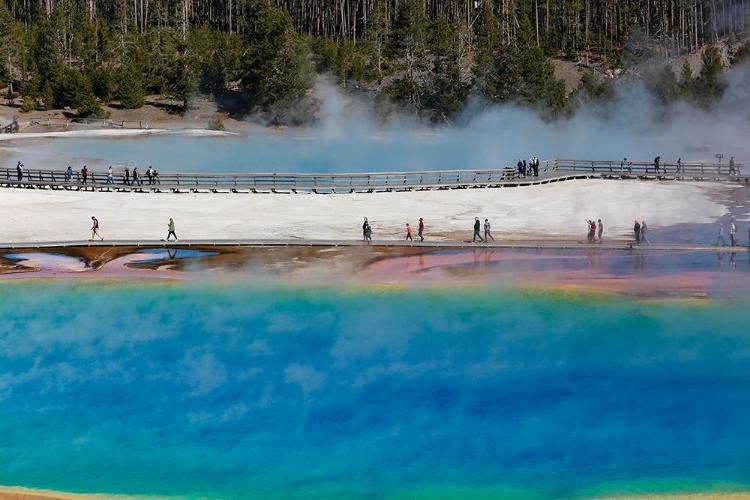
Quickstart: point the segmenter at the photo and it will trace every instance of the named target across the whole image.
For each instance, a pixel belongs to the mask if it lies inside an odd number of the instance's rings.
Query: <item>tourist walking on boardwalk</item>
[[[110,184],[114,184],[114,171],[112,166],[110,165],[108,169],[107,182],[105,183]]]
[[[624,170],[626,164],[628,160],[627,161],[627,157],[624,157],[622,161],[621,160],[620,169],[621,174]]]
[[[640,245],[641,243],[641,227],[640,223],[636,220],[635,219],[634,230],[633,228],[635,237],[636,245]]]
[[[523,177],[525,173],[524,168],[524,164],[522,159],[519,159],[519,160],[517,164],[518,173],[519,177]]]
[[[17,169],[17,179],[18,181],[22,181],[23,177],[23,170],[24,166],[21,161],[18,161],[16,169]]]
[[[175,232],[175,224],[172,217],[169,219],[168,228],[168,235],[166,239],[168,241],[170,241],[170,236],[174,236],[175,237],[175,241],[178,241],[178,239]]]
[[[715,245],[713,246],[718,246],[721,240],[722,246],[727,246],[727,245],[724,239],[724,231],[723,224],[719,222],[719,228],[718,232],[717,241]]]
[[[81,171],[82,183],[85,184],[87,183],[88,171],[87,167],[85,164],[83,168]]]
[[[475,217],[474,229],[473,240],[472,238],[472,243],[476,241],[477,237],[480,241],[480,242],[484,242],[484,241],[480,234],[481,226],[480,222],[479,217]]]
[[[368,243],[372,242],[372,228],[368,222],[366,222],[365,225],[365,236],[366,240]]]
[[[423,242],[424,240],[423,234],[425,226],[424,223],[423,218],[419,217],[418,234],[419,238],[420,236],[420,241]]]
[[[650,246],[651,245],[647,235],[647,232],[648,228],[645,220],[641,222],[641,230],[640,228],[641,236],[641,243],[645,242],[646,244]]]
[[[368,226],[369,226],[367,217],[365,217],[362,226],[363,241],[367,241],[368,238],[367,233]]]
[[[596,235],[597,227],[596,222],[592,219],[591,218],[590,225],[590,233],[589,231],[590,239],[590,243],[596,243]]]
[[[729,232],[730,238],[730,242],[731,246],[737,246],[737,244],[735,238],[737,228],[736,227],[734,220],[730,220],[730,228]]]
[[[484,219],[484,236],[485,242],[489,241],[491,238],[493,242],[495,242],[494,238],[491,233],[491,225],[488,219]]]
[[[129,185],[130,183],[130,173],[129,168],[126,167],[124,170],[123,182],[125,185]]]
[[[598,219],[598,241],[600,245],[602,243],[603,225],[601,219]]]
[[[413,241],[412,233],[412,229],[409,223],[406,223],[406,236],[405,241]]]
[[[70,167],[69,165],[65,173],[66,181],[68,182],[72,182],[73,173],[71,165]]]
[[[100,235],[99,230],[99,223],[98,219],[94,216],[91,216],[92,224],[92,236],[90,241],[94,241],[95,237],[99,237],[102,242],[104,238]]]
[[[153,183],[153,179],[154,171],[152,167],[153,166],[149,166],[147,170],[146,175],[147,176],[149,185],[152,185]]]
[[[729,164],[729,175],[733,175],[738,172],[736,172],[736,166],[735,161],[733,155],[730,159]]]
[[[654,171],[655,173],[659,173],[660,171],[660,156],[658,156],[654,158]]]
[[[137,167],[135,167],[132,173],[132,177],[131,186],[137,183],[140,186],[142,186],[142,181],[140,180],[140,176],[138,172]]]

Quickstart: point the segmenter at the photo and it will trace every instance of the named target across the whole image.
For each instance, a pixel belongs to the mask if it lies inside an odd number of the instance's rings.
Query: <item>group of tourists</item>
[[[494,243],[495,242],[494,238],[491,233],[491,224],[488,219],[484,219],[484,223],[482,227],[480,220],[479,217],[475,217],[474,228],[473,226],[474,231],[473,235],[472,242],[476,242],[478,238],[480,242],[487,242],[491,239]],[[482,238],[480,232],[483,227],[484,230],[484,238]]]
[[[92,224],[92,229],[91,227],[92,235],[90,241],[94,241],[97,237],[101,241],[105,240],[104,239],[99,230],[100,228],[99,222],[97,218],[93,215],[91,216]],[[168,234],[165,241],[170,241],[170,237],[174,235],[174,241],[178,241],[178,239],[175,230],[175,224],[173,218],[169,218],[168,227]]]
[[[532,156],[529,160],[529,162],[522,158],[519,158],[517,165],[518,173],[519,177],[525,177],[527,174],[535,177],[539,177],[539,167],[540,163],[538,158],[536,156]]]
[[[730,245],[733,246],[738,246],[736,239],[737,233],[737,228],[734,219],[730,219],[729,227]],[[724,227],[723,223],[719,223],[718,234],[716,243],[712,246],[719,246],[719,242],[724,246],[728,246],[724,238]],[[748,230],[749,247],[750,245],[750,227]]]
[[[477,241],[482,242],[489,242],[489,240],[496,242],[491,232],[491,224],[489,219],[484,219],[483,225],[479,217],[475,217],[473,237],[472,243]],[[366,216],[362,225],[362,231],[363,241],[367,243],[372,242],[372,228]],[[425,224],[424,220],[421,216],[418,223],[417,233],[420,243],[424,241]],[[413,234],[413,229],[410,223],[406,222],[406,236],[404,241],[414,241]],[[484,230],[484,236],[482,236],[482,230]]]
[[[640,222],[636,219],[634,223],[634,229],[635,243],[640,246],[644,243],[650,247],[651,244],[648,238],[648,227],[645,220]]]
[[[134,167],[131,175],[130,169],[126,166],[122,178],[122,184],[129,186],[136,185],[143,186],[143,181],[137,167]],[[149,166],[145,175],[147,179],[148,185],[153,185],[160,184],[159,173],[151,166]],[[80,180],[81,184],[87,184],[89,178],[90,172],[86,165],[84,165],[75,181]],[[107,171],[106,184],[111,185],[115,184],[115,173],[114,168],[110,165]],[[74,172],[71,165],[65,172],[65,181],[69,183],[74,182]],[[19,160],[19,167],[16,168],[19,170],[19,182],[21,179],[21,172],[23,166]]]
[[[143,181],[141,175],[138,171],[137,167],[134,167],[132,173],[132,178],[129,168],[124,168],[123,180],[123,184],[132,186],[138,184],[136,185],[143,186]],[[145,174],[149,186],[152,185],[160,184],[159,173],[151,166],[149,166]]]
[[[586,219],[587,227],[588,228],[587,239],[589,244],[597,243],[597,233],[598,235],[598,243],[601,244],[602,242],[602,237],[604,226],[601,219],[595,221],[592,219]]]
[[[372,228],[366,216],[362,225],[363,242],[364,241],[368,243],[372,242]],[[424,235],[425,225],[424,220],[420,216],[418,224],[418,231],[417,235],[419,238],[421,243],[424,241]],[[405,241],[414,241],[412,233],[412,228],[411,224],[407,222],[406,225],[406,234]]]

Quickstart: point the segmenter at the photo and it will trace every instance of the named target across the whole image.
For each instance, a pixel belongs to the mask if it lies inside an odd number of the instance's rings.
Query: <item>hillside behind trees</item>
[[[71,107],[81,116],[102,116],[102,103],[138,109],[150,93],[171,96],[186,110],[198,95],[211,95],[235,113],[258,116],[273,124],[303,124],[315,119],[315,101],[310,91],[318,74],[328,74],[346,91],[362,93],[384,117],[396,111],[409,113],[427,121],[450,122],[471,103],[489,104],[511,102],[536,109],[546,118],[574,112],[581,99],[606,99],[612,92],[613,79],[601,75],[620,73],[622,69],[642,65],[641,76],[657,101],[666,104],[680,99],[708,109],[724,90],[724,67],[716,41],[731,40],[730,62],[742,61],[749,49],[743,43],[750,19],[750,0],[173,0],[0,0],[0,80],[6,82],[8,99],[20,94],[24,110]],[[555,76],[551,58],[600,62],[583,79],[573,97]],[[668,63],[675,57],[701,50],[703,63],[697,72],[686,66],[676,73]]]

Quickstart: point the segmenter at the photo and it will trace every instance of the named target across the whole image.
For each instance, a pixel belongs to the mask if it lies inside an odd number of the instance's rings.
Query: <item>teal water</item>
[[[73,491],[226,499],[535,498],[574,498],[604,490],[609,493],[750,488],[750,347],[745,302],[723,301],[653,303],[633,300],[491,288],[462,289],[305,287],[84,282],[0,282],[0,484]]]
[[[94,172],[104,172],[112,164],[119,174],[125,166],[138,166],[143,172],[151,164],[158,172],[249,172],[306,173],[407,171],[473,169],[493,169],[515,165],[520,157],[526,158],[535,155],[544,160],[554,158],[622,158],[620,152],[657,150],[670,161],[688,154],[680,145],[650,133],[629,137],[598,129],[581,134],[580,127],[541,123],[529,116],[521,123],[510,117],[475,122],[466,127],[429,129],[413,126],[383,128],[350,122],[337,131],[324,128],[278,131],[258,129],[239,137],[150,136],[130,138],[79,138],[73,137],[11,141],[14,150],[0,159],[0,167],[13,168],[19,159],[29,168],[65,170],[69,164],[77,171],[85,164]],[[716,131],[711,136],[711,152],[727,137]],[[611,139],[617,135],[621,144],[614,146]],[[600,141],[591,135],[604,134]],[[730,149],[734,151],[737,143],[735,138]]]

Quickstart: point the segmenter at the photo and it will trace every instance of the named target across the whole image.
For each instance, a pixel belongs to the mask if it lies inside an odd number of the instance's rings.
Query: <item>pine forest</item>
[[[325,75],[345,92],[360,93],[380,114],[407,113],[429,122],[449,123],[471,103],[513,103],[534,108],[548,118],[576,111],[574,103],[582,98],[606,99],[616,77],[637,66],[648,88],[663,102],[682,100],[708,109],[725,87],[726,54],[722,57],[718,43],[730,41],[729,61],[740,62],[749,50],[744,43],[750,20],[750,0],[0,0],[0,73],[6,98],[22,97],[22,111],[69,107],[80,116],[102,116],[102,104],[116,104],[126,109],[143,106],[147,95],[171,96],[186,110],[198,96],[211,96],[232,112],[262,117],[270,124],[304,124],[314,120],[316,104],[314,85],[319,75]],[[578,61],[585,73],[577,89],[570,90],[555,76],[553,60]],[[697,72],[686,66],[675,72],[669,62],[680,56],[701,52],[701,67]]]

